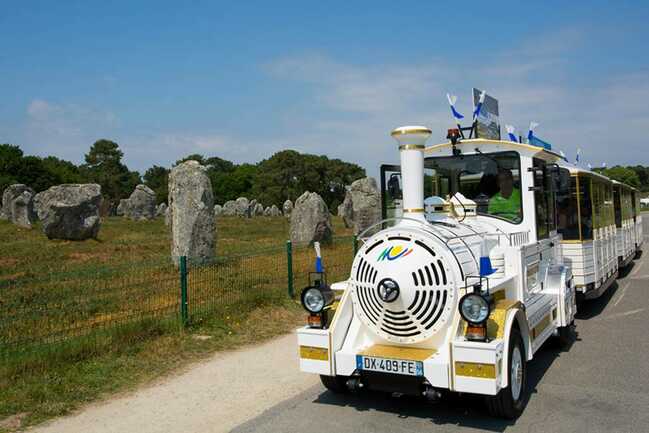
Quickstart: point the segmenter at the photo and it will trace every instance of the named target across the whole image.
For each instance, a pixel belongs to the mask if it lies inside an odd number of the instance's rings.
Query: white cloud
[[[458,108],[466,115],[471,113],[470,89],[472,85],[485,89],[500,100],[502,124],[513,123],[523,135],[532,119],[542,124],[536,132],[573,157],[577,147],[583,148],[583,156],[597,164],[606,160],[609,165],[638,163],[637,154],[647,148],[646,140],[631,139],[637,130],[649,123],[646,105],[649,98],[649,74],[611,76],[606,80],[596,77],[568,77],[569,62],[577,61],[573,55],[583,40],[583,34],[578,30],[567,29],[545,38],[541,36],[495,55],[493,61],[481,64],[454,59],[445,63],[431,62],[423,64],[361,65],[344,64],[328,57],[309,55],[280,59],[266,67],[276,78],[307,83],[315,90],[310,113],[303,119],[291,118],[293,124],[302,122],[309,127],[307,132],[295,133],[288,128],[284,142],[309,143],[308,148],[320,149],[336,156],[361,163],[373,175],[377,175],[380,163],[397,161],[398,155],[388,134],[391,128],[404,124],[426,124],[438,135],[430,141],[442,140],[446,130],[452,123],[444,95],[462,88]],[[626,143],[623,152],[612,151],[622,139]]]
[[[26,108],[26,121],[24,131],[27,144],[25,150],[29,153],[44,155],[52,154],[78,162],[93,141],[102,137],[109,137],[114,132],[118,125],[118,119],[112,112],[93,109],[75,104],[59,104],[41,99],[33,99]]]

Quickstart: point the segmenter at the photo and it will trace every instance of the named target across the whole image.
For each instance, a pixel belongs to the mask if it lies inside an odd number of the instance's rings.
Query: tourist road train
[[[348,280],[327,284],[325,273],[314,273],[311,284],[302,291],[300,300],[309,313],[307,325],[297,331],[301,371],[319,374],[327,389],[340,393],[363,389],[424,396],[435,401],[448,392],[484,394],[486,407],[492,415],[512,419],[520,415],[530,395],[526,385],[528,364],[546,340],[570,338],[579,302],[601,296],[617,277],[619,270],[640,254],[643,239],[638,190],[567,162],[563,156],[546,148],[513,141],[463,138],[462,129],[450,129],[445,143],[426,147],[431,131],[422,126],[405,126],[392,131],[400,152],[400,166],[383,166],[381,178],[385,219],[359,235],[362,241],[354,259]]]

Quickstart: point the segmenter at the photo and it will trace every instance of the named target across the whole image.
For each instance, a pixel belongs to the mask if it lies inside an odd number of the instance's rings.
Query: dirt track
[[[247,420],[256,417],[269,408],[314,386],[318,380],[316,376],[300,373],[297,366],[295,335],[291,334],[271,341],[260,346],[219,354],[208,361],[195,365],[185,372],[123,396],[89,406],[78,413],[45,424],[28,431],[43,433],[88,433],[129,432],[146,433],[195,432],[208,433],[225,432]]]

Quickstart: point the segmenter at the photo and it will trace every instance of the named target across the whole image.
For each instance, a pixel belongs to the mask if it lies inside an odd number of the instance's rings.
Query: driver
[[[518,222],[521,218],[521,194],[519,189],[514,187],[513,180],[513,176],[510,170],[506,169],[499,169],[497,177],[499,192],[492,196],[489,201],[488,213],[492,215],[498,216],[511,221]]]

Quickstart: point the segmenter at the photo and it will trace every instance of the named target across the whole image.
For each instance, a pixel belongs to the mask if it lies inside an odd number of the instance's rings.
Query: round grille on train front
[[[397,342],[414,343],[425,340],[445,327],[453,311],[455,303],[455,285],[450,267],[441,251],[436,251],[430,240],[421,239],[411,233],[390,231],[386,233],[376,235],[366,243],[356,256],[352,269],[350,280],[353,290],[353,300],[355,308],[363,322],[380,336],[390,341]]]

